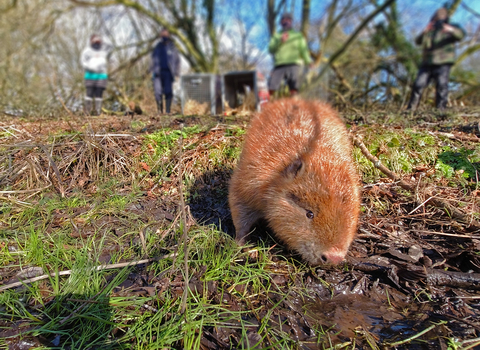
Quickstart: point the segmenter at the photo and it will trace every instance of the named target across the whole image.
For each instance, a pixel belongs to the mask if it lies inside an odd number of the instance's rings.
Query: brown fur
[[[236,231],[237,241],[243,244],[254,223],[264,217],[277,236],[291,248],[299,252],[305,260],[314,265],[327,261],[337,263],[343,260],[356,232],[360,203],[358,187],[359,178],[352,160],[352,150],[345,126],[335,112],[328,105],[317,102],[292,99],[283,99],[266,105],[264,110],[253,118],[249,127],[240,159],[232,177],[229,190],[229,202]]]

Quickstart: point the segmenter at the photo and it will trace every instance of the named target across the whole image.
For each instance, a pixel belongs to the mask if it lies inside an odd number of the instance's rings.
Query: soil
[[[257,298],[252,307],[262,306],[256,314],[252,312],[249,320],[252,325],[245,339],[236,327],[205,327],[201,345],[203,349],[227,349],[253,346],[261,337],[257,332],[260,319],[270,317],[270,327],[279,327],[297,341],[300,349],[315,349],[331,346],[317,341],[316,331],[322,329],[329,334],[332,344],[342,344],[349,348],[376,348],[376,344],[382,344],[385,348],[408,349],[448,349],[452,339],[466,340],[480,338],[480,230],[474,226],[452,220],[442,209],[426,205],[419,208],[412,195],[403,191],[391,179],[385,178],[376,184],[363,186],[362,206],[369,209],[362,214],[357,236],[349,252],[346,263],[340,266],[320,266],[307,269],[305,273],[294,275],[284,259],[288,259],[301,266],[301,259],[276,241],[273,233],[260,223],[254,240],[261,240],[272,247],[272,256],[278,267],[271,271],[272,279],[279,293]],[[34,137],[60,130],[69,131],[92,129],[110,133],[144,134],[165,126],[177,127],[199,123],[205,119],[167,117],[169,118],[135,116],[139,129],[132,130],[132,117],[110,117],[92,118],[87,121],[41,120],[31,122],[11,121]],[[192,221],[217,225],[230,236],[234,234],[226,196],[231,169],[225,168],[207,172],[198,177],[191,192],[197,194],[188,201]],[[148,295],[167,288],[178,289],[179,296],[183,293],[182,276],[169,280],[161,276],[151,276],[146,265],[139,265],[114,292],[123,296],[127,290],[138,295]],[[134,213],[147,222],[153,217],[158,221],[174,221],[178,211],[177,198],[163,198],[160,205],[154,193],[144,197],[136,204],[126,208],[127,213]],[[218,294],[215,285],[210,285],[206,292],[211,300],[222,300],[234,310],[239,308],[233,295]],[[91,229],[104,225],[111,225],[113,233],[119,235],[126,225],[116,218],[102,217]],[[9,348],[18,350],[34,348],[42,339],[13,339]],[[197,271],[190,281],[190,289],[202,290],[202,271]],[[456,189],[441,188],[451,200],[455,204]],[[476,138],[473,126],[471,130],[457,129],[465,135]],[[376,205],[381,202],[390,210],[375,211]],[[208,122],[229,123],[223,117],[213,118]],[[12,336],[13,330],[0,331],[0,337]],[[63,219],[60,214],[51,221],[61,223]],[[22,329],[29,328],[27,324],[13,326]],[[132,154],[139,145],[130,144]],[[77,234],[89,235],[85,230]],[[110,260],[107,253],[103,260]],[[480,349],[480,344],[472,347]],[[274,312],[269,312],[275,305]]]

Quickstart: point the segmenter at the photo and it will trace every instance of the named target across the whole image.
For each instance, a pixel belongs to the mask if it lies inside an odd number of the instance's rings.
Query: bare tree
[[[110,7],[115,5],[130,9],[150,21],[158,27],[163,27],[167,29],[175,39],[180,52],[188,61],[193,71],[200,72],[218,72],[218,52],[219,48],[218,35],[223,29],[217,27],[215,21],[216,9],[214,0],[192,1],[183,0],[178,2],[168,0],[144,2],[129,0],[88,1],[80,0],[69,0],[75,5],[89,7]]]
[[[11,1],[5,12],[0,12],[0,19],[2,23],[0,27],[0,34],[2,41],[0,48],[0,93],[2,97],[0,104],[3,111],[17,113],[21,110],[27,112],[42,106],[52,105],[52,93],[45,88],[45,77],[51,74],[45,61],[46,48],[44,44],[52,34],[55,15],[51,13],[52,7],[48,1],[42,0],[26,0],[21,2]]]

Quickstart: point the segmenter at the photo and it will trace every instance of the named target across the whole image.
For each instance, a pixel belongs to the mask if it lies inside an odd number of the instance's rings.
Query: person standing
[[[273,35],[269,43],[268,49],[273,56],[274,62],[274,66],[269,83],[269,92],[271,97],[279,88],[284,79],[289,87],[291,97],[299,91],[301,69],[303,64],[311,66],[312,62],[306,40],[302,33],[297,31],[292,28],[293,18],[290,13],[284,13],[281,18],[280,23],[282,28],[280,32]]]
[[[161,39],[152,52],[152,60],[151,69],[153,77],[154,92],[157,105],[158,112],[162,114],[163,112],[163,95],[165,95],[165,110],[167,114],[169,114],[173,97],[173,83],[175,79],[179,77],[180,71],[180,59],[178,51],[171,39],[169,31],[165,28],[160,31],[160,37]]]
[[[412,92],[407,110],[416,111],[423,91],[432,79],[436,82],[436,108],[442,111],[446,109],[448,98],[448,87],[450,70],[455,61],[455,43],[463,39],[465,32],[458,24],[450,24],[447,8],[440,8],[435,13],[426,27],[416,38],[415,43],[422,46],[423,56],[416,79],[412,88]]]
[[[104,90],[106,89],[108,77],[107,68],[108,60],[110,53],[110,46],[104,43],[99,35],[93,34],[90,38],[90,44],[82,51],[81,58],[81,64],[85,71],[84,76],[86,90],[86,94],[84,104],[84,110],[87,115],[93,114],[92,113],[93,102],[95,105],[94,111],[93,115],[100,115],[102,106],[102,98]]]

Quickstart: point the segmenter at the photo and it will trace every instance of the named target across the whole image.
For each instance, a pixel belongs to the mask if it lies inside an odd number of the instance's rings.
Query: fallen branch
[[[472,273],[452,271],[446,271],[439,269],[423,267],[410,264],[402,264],[396,267],[395,261],[389,260],[388,262],[370,258],[371,259],[352,258],[348,261],[354,269],[370,274],[379,273],[385,274],[392,278],[392,276],[397,276],[405,280],[417,282],[422,281],[430,286],[446,286],[456,288],[473,289],[480,290],[480,273]]]
[[[475,289],[480,289],[480,273],[471,273],[452,271],[446,271],[438,269],[428,268],[426,270],[426,281],[428,285],[443,286],[447,286],[456,288]]]
[[[6,285],[0,287],[0,291],[6,290],[17,287],[27,284],[46,279],[52,277],[68,275],[72,274],[72,270],[64,270],[66,271],[61,271],[57,273],[46,274],[28,279]],[[130,266],[134,266],[147,263],[154,261],[159,260],[159,258],[148,258],[150,259],[145,259],[137,261],[121,263],[114,264],[100,265],[93,268],[98,271],[119,268]],[[166,258],[171,257],[176,254],[170,254],[162,257],[162,258]]]
[[[416,187],[411,183],[404,180],[398,175],[390,170],[385,166],[381,162],[378,158],[372,155],[361,140],[357,137],[352,135],[353,142],[361,151],[364,156],[374,164],[374,166],[391,179],[397,182],[400,187],[414,193],[416,192]],[[429,198],[428,204],[432,205],[438,208],[445,210],[450,217],[475,228],[480,228],[480,223],[475,220],[470,216],[457,209],[448,203],[436,197]],[[425,197],[430,197],[430,195],[426,195]]]

